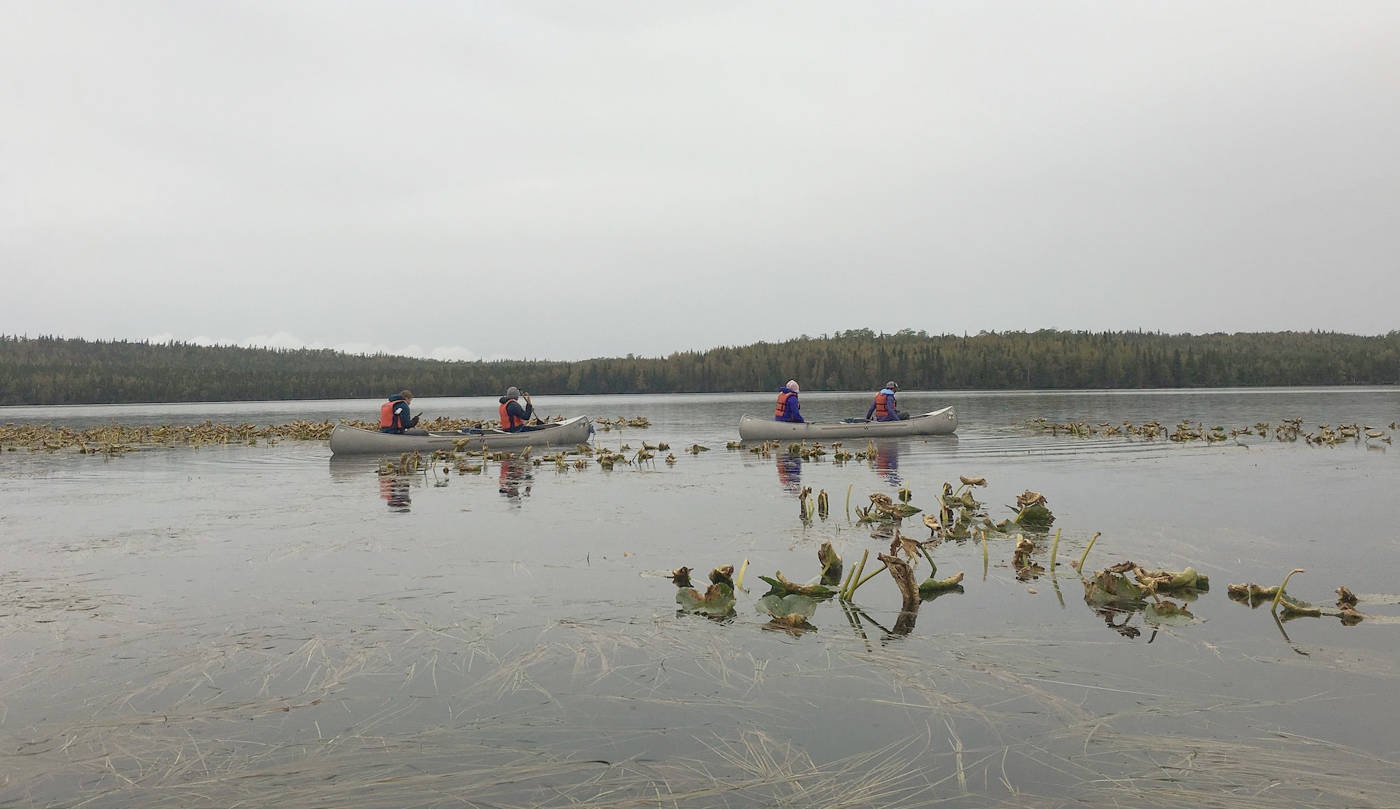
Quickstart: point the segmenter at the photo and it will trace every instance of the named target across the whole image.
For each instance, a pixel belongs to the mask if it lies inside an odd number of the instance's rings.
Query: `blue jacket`
[[[895,392],[888,388],[883,388],[878,392],[886,395],[887,412],[891,415],[889,417],[881,420],[897,420],[897,414],[895,396]],[[876,404],[873,400],[865,416],[866,420],[870,420],[875,412]]]
[[[383,418],[381,418],[381,432],[392,433],[400,433],[417,425],[418,421],[417,416],[410,418],[410,406],[401,394],[394,394],[388,397],[387,402],[392,403],[391,414],[391,424],[383,425]]]
[[[781,395],[785,393],[791,393],[782,404],[780,409],[775,407],[775,421],[806,423],[800,412],[797,393],[784,386],[778,392],[782,401]]]

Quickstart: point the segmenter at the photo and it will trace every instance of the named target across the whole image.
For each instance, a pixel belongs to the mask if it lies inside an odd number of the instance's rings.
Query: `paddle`
[[[537,411],[533,409],[533,405],[528,392],[527,392],[522,395],[525,400],[527,409],[530,409],[530,420],[534,421],[537,424],[542,424],[544,423],[540,418]]]

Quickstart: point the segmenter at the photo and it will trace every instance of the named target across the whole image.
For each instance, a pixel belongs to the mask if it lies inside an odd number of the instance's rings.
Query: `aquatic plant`
[[[843,570],[843,562],[841,558],[836,552],[830,541],[825,541],[818,550],[818,560],[821,565],[820,582],[826,585],[835,585],[840,583]]]
[[[1024,580],[1037,577],[1044,572],[1043,568],[1031,559],[1031,555],[1034,550],[1034,542],[1023,535],[1018,534],[1015,548],[1013,552],[1012,564],[1017,579]]]
[[[1301,440],[1307,445],[1332,447],[1348,442],[1377,446],[1391,443],[1391,436],[1383,430],[1369,425],[1320,423],[1315,430],[1305,430],[1303,418],[1282,418],[1276,426],[1262,420],[1248,426],[1228,429],[1223,425],[1206,426],[1192,419],[1183,419],[1169,434],[1155,421],[1137,425],[1127,422],[1117,426],[1104,423],[1093,425],[1083,422],[1052,422],[1044,418],[1036,418],[1025,423],[1026,428],[1056,436],[1062,435],[1080,438],[1118,436],[1147,440],[1165,438],[1177,443],[1200,441],[1218,443],[1232,439],[1246,447],[1239,437],[1252,435],[1278,442],[1292,443]],[[1397,429],[1392,422],[1390,430]]]
[[[676,595],[676,602],[683,611],[703,614],[712,617],[728,617],[733,615],[736,601],[734,583],[732,578],[734,570],[732,564],[712,569],[709,577],[711,583],[703,595],[693,587],[681,586]]]
[[[1209,579],[1189,566],[1182,571],[1148,570],[1130,561],[1125,561],[1096,572],[1092,575],[1083,579],[1086,601],[1099,604],[1146,600],[1160,594],[1169,594],[1185,598],[1194,598],[1197,592],[1209,590]]]
[[[756,611],[770,616],[770,622],[763,628],[768,629],[779,629],[796,635],[817,629],[808,621],[816,611],[818,600],[810,596],[796,593],[782,595],[771,592],[756,601]]]
[[[796,594],[818,599],[825,599],[836,595],[836,591],[824,584],[801,584],[790,581],[784,577],[781,571],[776,571],[773,577],[759,576],[761,580],[769,584],[770,588],[768,595],[780,595]]]

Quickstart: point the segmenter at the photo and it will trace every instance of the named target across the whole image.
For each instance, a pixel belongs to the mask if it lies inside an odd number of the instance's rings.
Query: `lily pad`
[[[782,619],[788,616],[797,615],[804,619],[810,618],[815,612],[819,602],[812,597],[798,594],[779,595],[775,594],[771,594],[761,597],[756,603],[756,611],[770,616],[777,619]]]
[[[708,588],[703,596],[693,588],[684,588],[677,591],[676,603],[685,611],[721,617],[733,614],[736,600],[732,586],[716,583]]]
[[[1026,530],[1037,532],[1047,532],[1054,521],[1055,517],[1043,503],[1038,503],[1026,506],[1016,519],[1017,524]]]

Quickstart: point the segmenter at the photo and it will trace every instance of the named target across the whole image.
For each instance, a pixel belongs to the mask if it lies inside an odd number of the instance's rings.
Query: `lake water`
[[[741,414],[770,412],[772,395],[534,397],[543,414],[649,418],[651,427],[598,432],[598,447],[668,443],[677,460],[603,469],[489,463],[483,473],[380,477],[376,458],[332,459],[324,442],[154,448],[112,458],[19,450],[0,457],[0,806],[200,807],[257,806],[911,807],[916,806],[1400,806],[1400,546],[1393,500],[1400,482],[1400,451],[1375,439],[1320,446],[1245,436],[1215,444],[1053,436],[1025,428],[1030,419],[1176,424],[1185,419],[1232,428],[1302,417],[1305,427],[1359,423],[1390,433],[1400,414],[1400,390],[1385,388],[1199,391],[901,394],[901,407],[916,412],[956,404],[961,422],[957,436],[881,441],[870,461],[810,461],[729,449]],[[1013,541],[951,542],[932,549],[940,577],[964,571],[964,591],[924,603],[911,623],[888,576],[870,579],[850,605],[822,602],[805,633],[774,631],[755,605],[775,571],[800,582],[818,575],[817,547],[829,540],[849,566],[890,546],[846,511],[906,486],[920,508],[961,475],[987,478],[976,494],[997,521],[1024,490],[1044,493],[1061,532],[1056,573],[1019,581],[1010,565]],[[138,424],[374,418],[378,401],[0,408],[0,423]],[[1097,532],[1087,569],[1131,560],[1149,568],[1193,568],[1210,576],[1212,588],[1188,604],[1193,623],[1155,625],[1143,611],[1095,611],[1071,567]],[[1358,626],[1327,617],[1286,620],[1226,598],[1226,583],[1276,584],[1295,567],[1289,593],[1327,607],[1343,584],[1362,597]],[[712,567],[749,562],[732,619],[677,613],[676,587],[659,572],[689,565],[701,590]],[[808,420],[864,415],[866,394],[802,394]],[[493,417],[494,398],[414,400],[428,416]],[[830,518],[799,519],[799,488],[829,493]],[[1048,568],[1050,537],[1042,537],[1034,558]],[[902,533],[928,537],[917,515]]]

